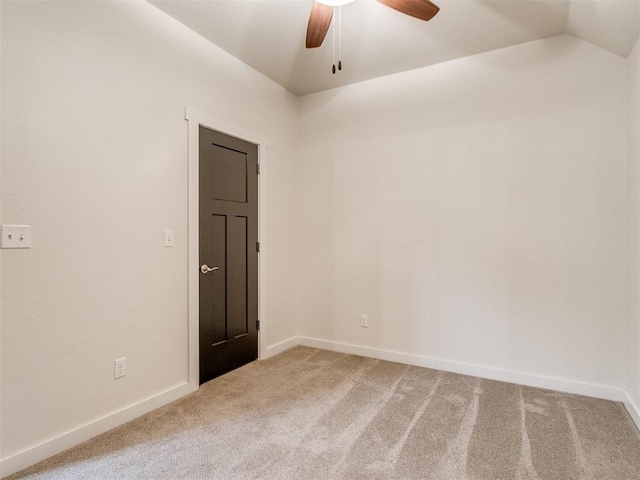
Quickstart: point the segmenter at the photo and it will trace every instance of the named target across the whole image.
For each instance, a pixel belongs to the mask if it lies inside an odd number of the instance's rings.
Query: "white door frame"
[[[222,120],[188,107],[185,110],[185,119],[188,123],[188,383],[197,389],[199,385],[199,127],[203,126],[257,145],[260,170],[258,177],[258,240],[260,244],[260,252],[258,260],[258,315],[260,322],[260,329],[258,337],[258,358],[262,360],[264,353],[267,323],[266,312],[266,216],[267,140],[258,134],[228,123]]]

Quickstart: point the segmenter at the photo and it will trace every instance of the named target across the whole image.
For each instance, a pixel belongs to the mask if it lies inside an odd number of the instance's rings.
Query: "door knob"
[[[200,270],[202,274],[206,274],[213,271],[218,270],[219,270],[219,267],[217,266],[212,267],[212,268],[205,264],[203,264],[202,266],[201,264]]]

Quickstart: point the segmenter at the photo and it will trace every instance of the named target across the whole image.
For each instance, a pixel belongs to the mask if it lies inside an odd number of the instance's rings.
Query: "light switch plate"
[[[2,225],[2,234],[1,247],[4,249],[8,249],[31,248],[31,226],[25,225]]]
[[[173,247],[174,245],[174,231],[172,230],[165,230],[165,239],[164,246],[167,247]]]

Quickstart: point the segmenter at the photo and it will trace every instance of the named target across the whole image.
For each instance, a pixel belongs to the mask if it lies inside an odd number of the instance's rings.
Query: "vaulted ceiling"
[[[332,75],[333,46],[331,29],[321,48],[305,49],[306,27],[313,0],[148,0],[160,9],[297,95],[303,95],[386,75],[439,63],[495,49],[561,34],[568,33],[625,58],[637,40],[640,32],[640,0],[434,0],[441,10],[431,21],[426,22],[404,15],[373,0],[358,0],[342,8],[342,27],[341,56],[344,69]]]

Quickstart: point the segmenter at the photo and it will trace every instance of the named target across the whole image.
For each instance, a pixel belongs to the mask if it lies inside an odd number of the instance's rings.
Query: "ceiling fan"
[[[330,26],[334,15],[334,9],[353,2],[355,0],[316,0],[313,5],[309,19],[306,40],[306,48],[314,48],[318,47],[322,44]],[[425,21],[427,21],[434,17],[439,11],[439,7],[428,0],[377,0],[381,3],[403,13]]]

